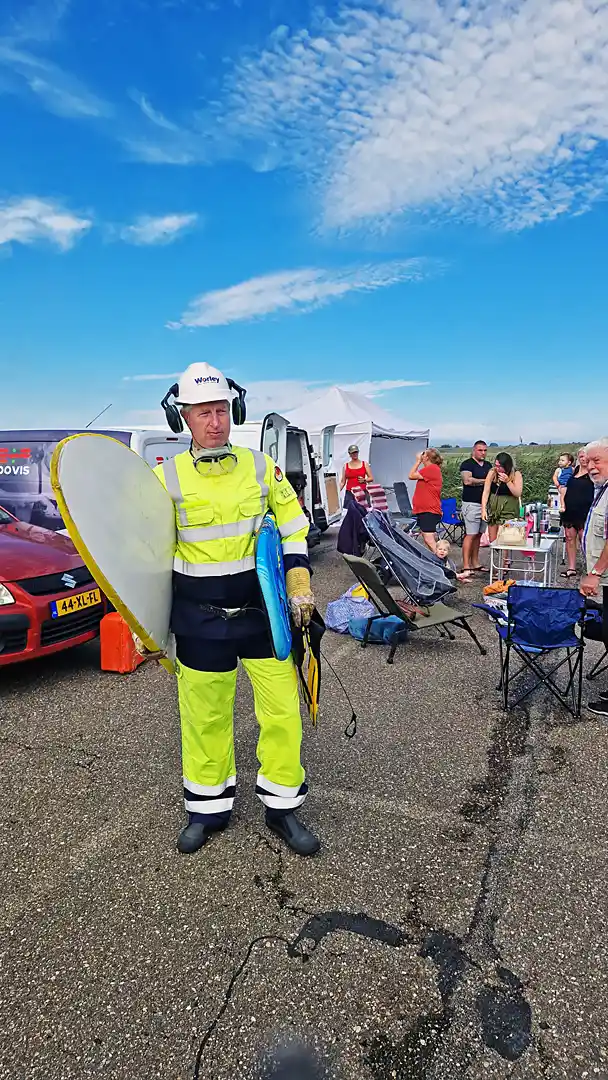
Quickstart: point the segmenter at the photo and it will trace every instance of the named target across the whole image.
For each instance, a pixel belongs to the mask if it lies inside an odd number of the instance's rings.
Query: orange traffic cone
[[[100,622],[101,670],[110,671],[121,673],[132,673],[145,659],[137,652],[130,629],[125,621],[118,612],[110,612]]]

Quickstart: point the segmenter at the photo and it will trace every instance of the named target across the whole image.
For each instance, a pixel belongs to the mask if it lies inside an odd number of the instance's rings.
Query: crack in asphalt
[[[246,968],[255,947],[262,942],[275,941],[280,941],[287,945],[289,944],[288,939],[280,935],[259,935],[248,944],[244,957],[234,969],[220,1006],[215,1016],[203,1034],[196,1057],[192,1080],[199,1080],[201,1075],[200,1071],[203,1057],[206,1048],[229,1005],[236,985]]]
[[[273,941],[284,943],[288,957],[310,963],[319,944],[327,937],[342,930],[394,948],[417,946],[419,956],[431,960],[435,967],[442,1010],[421,1015],[398,1042],[381,1032],[361,1042],[366,1062],[375,1080],[407,1076],[409,1080],[443,1080],[447,1076],[462,1075],[485,1046],[510,1063],[522,1057],[532,1044],[532,1011],[521,980],[503,964],[495,933],[507,903],[510,880],[519,846],[532,818],[538,789],[540,740],[547,724],[536,707],[528,713],[521,710],[498,717],[488,751],[488,771],[483,781],[471,785],[470,796],[461,807],[461,815],[471,823],[487,826],[490,838],[479,893],[467,932],[462,938],[426,923],[421,912],[422,889],[415,885],[408,893],[408,908],[401,927],[369,915],[339,910],[312,912],[291,903],[295,895],[285,886],[285,852],[260,833],[258,839],[274,856],[277,864],[271,873],[255,875],[255,884],[262,889],[271,888],[279,920],[281,911],[306,918],[296,936],[290,939],[280,933],[254,937],[233,972],[219,1009],[204,1032],[196,1059],[193,1080],[199,1080],[203,1054],[229,1005],[236,986],[259,943]]]

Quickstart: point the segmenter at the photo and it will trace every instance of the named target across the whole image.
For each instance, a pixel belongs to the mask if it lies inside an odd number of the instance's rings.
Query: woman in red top
[[[343,468],[340,485],[340,491],[345,487],[347,491],[351,491],[356,487],[360,487],[365,491],[368,483],[373,482],[373,476],[368,463],[359,459],[359,447],[355,444],[353,444],[347,449],[351,459]]]
[[[415,464],[409,475],[409,479],[417,481],[413,499],[413,511],[426,546],[435,554],[436,546],[436,530],[442,518],[441,496],[442,486],[442,475],[441,470],[442,458],[436,449],[430,448],[416,456]]]

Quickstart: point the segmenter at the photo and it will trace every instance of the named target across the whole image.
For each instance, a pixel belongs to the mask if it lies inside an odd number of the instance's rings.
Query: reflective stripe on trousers
[[[238,574],[255,569],[255,556],[249,556],[239,560],[205,563],[191,563],[176,556],[173,563],[174,570],[182,575],[194,577],[213,577]]]
[[[192,820],[201,820],[218,825],[228,820],[233,805],[236,775],[233,736],[233,712],[236,684],[236,669],[226,672],[205,672],[186,667],[178,662],[178,687],[182,736],[183,775],[185,807]],[[267,659],[242,661],[253,688],[256,715],[260,728],[257,749],[260,768],[255,790],[267,810],[280,815],[303,804],[307,791],[304,772],[299,758],[302,732],[296,670],[291,658],[285,661]]]

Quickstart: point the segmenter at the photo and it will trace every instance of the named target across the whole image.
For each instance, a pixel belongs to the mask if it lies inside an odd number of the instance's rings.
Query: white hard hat
[[[224,376],[219,370],[205,362],[199,362],[190,365],[179,379],[179,390],[176,402],[180,405],[193,405],[206,402],[226,400],[231,402],[235,395]]]

